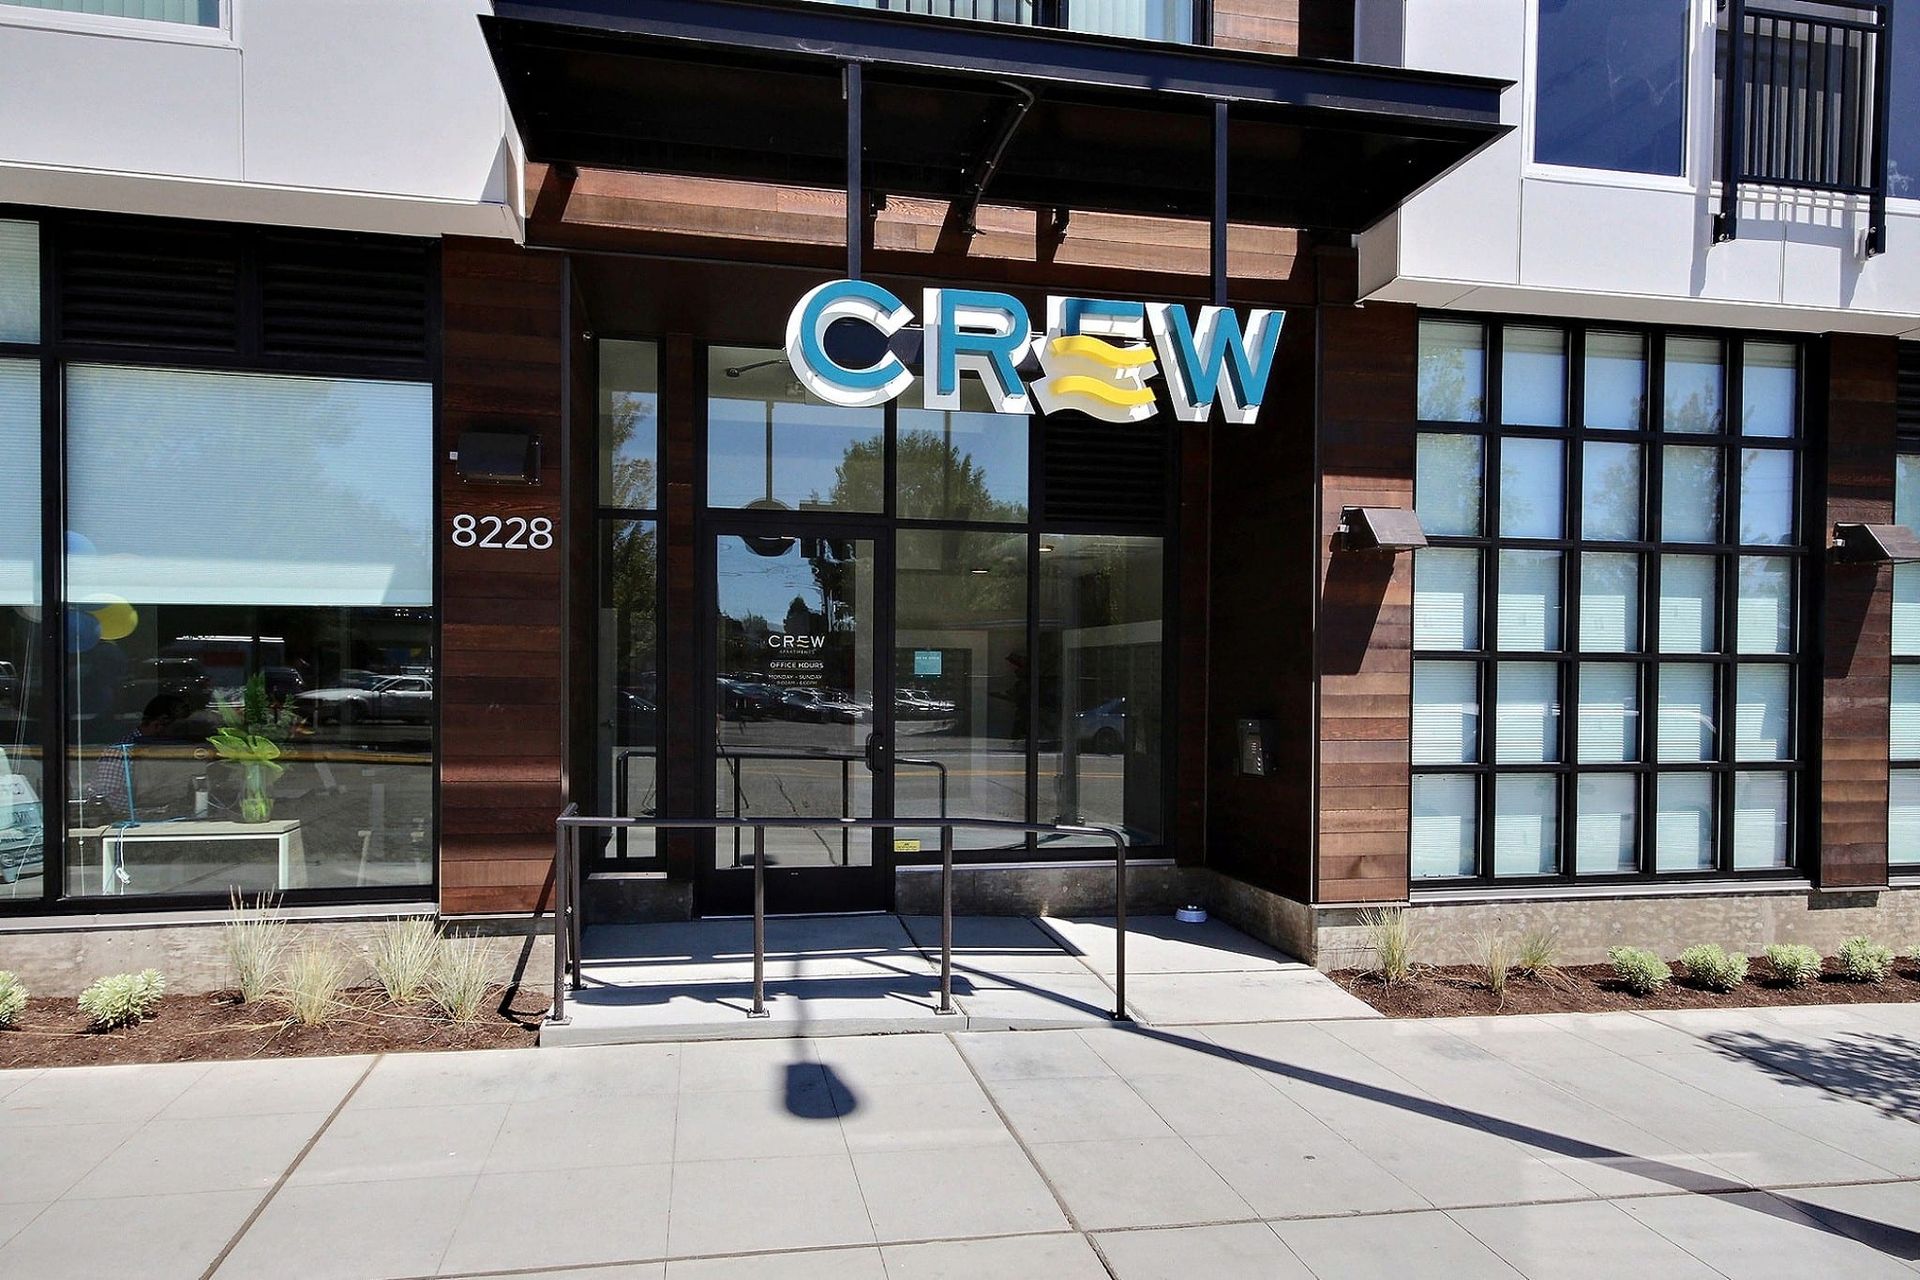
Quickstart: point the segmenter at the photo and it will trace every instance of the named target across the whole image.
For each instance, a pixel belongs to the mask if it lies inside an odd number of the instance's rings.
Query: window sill
[[[1733,894],[1748,895],[1787,895],[1817,892],[1810,881],[1801,878],[1756,880],[1724,879],[1678,883],[1517,886],[1509,889],[1478,887],[1463,889],[1410,890],[1410,906],[1441,905],[1495,904],[1522,901],[1595,901],[1644,898],[1723,897]]]
[[[16,27],[78,35],[84,35],[162,43],[239,50],[230,22],[215,28],[188,23],[92,14],[0,4],[0,27]]]
[[[230,908],[209,908],[134,912],[101,912],[96,914],[50,913],[0,916],[0,934],[59,933],[221,925],[233,917]],[[409,916],[438,917],[438,905],[429,901],[379,903],[381,904],[297,905],[279,907],[274,914],[296,923],[334,921],[374,921]]]

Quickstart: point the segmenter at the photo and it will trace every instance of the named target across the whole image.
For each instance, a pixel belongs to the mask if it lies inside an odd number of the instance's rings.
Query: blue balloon
[[[68,556],[85,555],[92,555],[98,553],[95,545],[84,535],[75,531],[69,530],[65,534],[65,549]]]
[[[102,631],[100,621],[93,614],[80,610],[69,610],[67,614],[67,641],[70,652],[77,655],[88,652],[100,643]]]

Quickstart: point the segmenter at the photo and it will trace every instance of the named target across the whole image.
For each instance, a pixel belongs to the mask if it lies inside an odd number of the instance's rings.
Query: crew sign
[[[1252,309],[1244,328],[1231,308],[1203,305],[1194,316],[1185,305],[1058,296],[1048,298],[1045,331],[1035,332],[1024,304],[1007,294],[987,291],[929,288],[923,291],[923,404],[930,409],[959,409],[961,377],[977,376],[996,412],[1021,415],[1073,409],[1110,423],[1137,422],[1153,416],[1157,406],[1150,380],[1162,377],[1173,417],[1202,423],[1218,403],[1228,423],[1255,422],[1272,370],[1285,312]],[[861,408],[883,404],[905,394],[915,375],[891,348],[866,367],[850,368],[828,354],[826,332],[841,321],[867,325],[887,340],[915,321],[912,311],[890,291],[865,280],[838,280],[815,287],[798,301],[787,322],[785,351],[796,377],[814,396],[836,405]],[[1031,386],[1021,377],[1022,365],[1041,371]]]

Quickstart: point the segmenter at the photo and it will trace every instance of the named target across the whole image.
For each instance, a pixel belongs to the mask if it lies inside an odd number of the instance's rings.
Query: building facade
[[[765,835],[770,911],[919,910],[936,900],[941,816],[1126,830],[1137,907],[1200,903],[1323,967],[1355,963],[1358,912],[1397,903],[1423,916],[1433,959],[1464,959],[1488,926],[1557,928],[1577,960],[1624,941],[1671,951],[1705,936],[1744,947],[1920,930],[1920,564],[1920,330],[1920,18],[1904,5],[1717,5],[1701,0],[1028,0],[900,6],[802,0],[0,1],[0,472],[0,963],[60,984],[104,951],[163,952],[214,982],[208,930],[235,891],[344,928],[397,911],[435,911],[465,929],[532,939],[552,905],[556,816],[818,818]],[[739,914],[750,902],[753,834],[630,831],[589,842],[585,911],[599,921]],[[1098,836],[959,829],[960,910],[1099,911],[1113,886]]]

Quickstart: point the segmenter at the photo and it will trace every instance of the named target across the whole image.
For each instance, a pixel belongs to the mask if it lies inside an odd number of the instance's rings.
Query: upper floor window
[[[984,21],[993,21],[1110,36],[1193,43],[1204,26],[1195,19],[1208,0],[826,0],[851,7]]]
[[[1538,162],[1605,170],[1676,176],[1684,170],[1690,0],[1539,0],[1534,155]]]
[[[222,27],[222,0],[0,0],[0,4],[65,13],[170,23],[214,29]]]
[[[1920,0],[1903,0],[1893,6],[1897,20],[1892,27],[1892,75],[1889,81],[1890,113],[1887,192],[1890,197],[1920,199]]]

